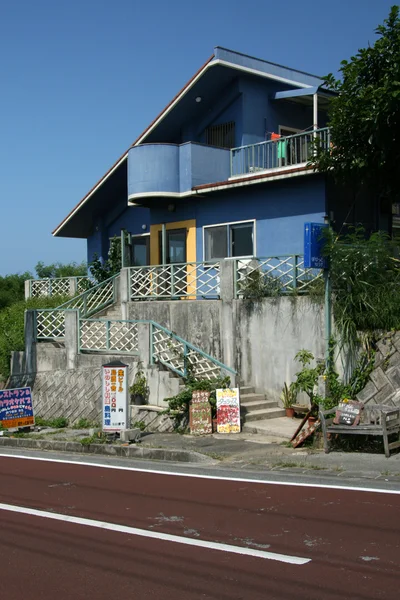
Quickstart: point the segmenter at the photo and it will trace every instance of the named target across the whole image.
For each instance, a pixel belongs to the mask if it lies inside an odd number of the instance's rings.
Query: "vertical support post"
[[[75,369],[77,365],[77,357],[79,350],[79,326],[80,328],[79,310],[65,310],[65,344],[67,363],[67,370]]]
[[[162,248],[162,264],[165,265],[167,264],[167,260],[166,251],[167,251],[166,244],[166,225],[164,222],[162,225],[162,234],[161,238]]]
[[[314,145],[313,150],[314,156],[317,152],[316,143],[317,135],[316,131],[318,130],[318,95],[316,92],[313,96],[313,139]]]
[[[37,332],[37,312],[34,310],[26,310],[24,317],[25,352],[25,373],[36,373],[36,354]]]
[[[154,331],[153,322],[150,322],[150,328],[149,332],[150,338],[150,345],[149,343],[150,351],[150,364],[152,365],[155,363],[154,358],[154,340],[153,342]]]
[[[297,279],[298,275],[297,262],[297,255],[293,255],[293,289],[296,290],[297,288]]]
[[[151,347],[152,345],[152,328],[151,323],[147,322],[139,322],[137,325],[137,331],[138,349],[139,359],[145,367],[146,366],[153,363]]]
[[[106,350],[109,351],[110,349],[110,322],[108,319],[106,322]]]
[[[187,378],[188,375],[187,370],[187,358],[188,350],[186,342],[184,345],[183,362],[183,368],[184,378]]]
[[[125,234],[123,229],[121,229],[120,239],[121,247],[121,267],[123,268],[127,266],[126,263],[126,255],[125,238]]]
[[[69,295],[72,297],[76,295],[77,291],[77,284],[78,282],[77,277],[70,277],[69,280]]]
[[[31,296],[31,291],[32,281],[30,280],[25,280],[24,284],[24,288],[25,300],[29,299]]]
[[[331,291],[331,287],[330,272],[328,268],[324,270],[325,297],[324,307],[325,319],[325,344],[326,342],[325,353],[326,369],[329,370],[330,366],[331,359],[330,354],[330,344],[332,324],[332,320]]]
[[[171,271],[171,296],[174,297],[175,295],[175,279],[174,274],[175,276],[174,269],[174,264],[172,264],[170,265]]]

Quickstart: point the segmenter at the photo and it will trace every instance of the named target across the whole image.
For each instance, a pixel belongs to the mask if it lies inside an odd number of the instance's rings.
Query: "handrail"
[[[330,128],[326,126],[325,128],[315,129],[309,130],[288,136],[282,136],[279,138],[272,140],[265,140],[261,142],[246,145],[233,148],[231,148],[231,152],[235,151],[268,144],[275,144],[281,141],[287,141],[295,138],[302,137],[306,135],[310,136],[323,132],[329,132]]]
[[[150,320],[149,322],[152,328],[155,327],[163,331],[170,337],[174,339],[180,343],[184,345],[185,350],[184,354],[187,355],[186,349],[190,349],[204,357],[207,360],[211,362],[216,366],[232,374],[233,375],[237,375],[237,371],[229,367],[200,349],[163,326],[155,322]],[[187,376],[187,368],[186,361],[184,361],[184,368],[183,372],[178,370],[177,368],[170,364],[165,365],[172,369],[178,374],[185,377]],[[152,342],[151,349],[151,359],[154,363],[153,344]],[[151,332],[151,340],[153,337],[153,332]],[[166,363],[163,361],[159,361],[161,362]]]
[[[91,295],[94,291],[99,289],[109,282],[114,281],[119,277],[120,273],[117,273],[105,280],[76,296],[75,296],[58,307],[56,309],[68,309],[71,304],[75,304],[82,299],[83,301],[84,315],[88,314],[86,308],[86,303],[85,301],[88,295]],[[70,308],[79,308],[81,311],[80,307],[73,306]]]

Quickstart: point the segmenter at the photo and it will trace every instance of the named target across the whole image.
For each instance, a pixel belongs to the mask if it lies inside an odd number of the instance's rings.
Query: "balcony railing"
[[[231,149],[231,177],[247,174],[252,174],[269,170],[297,165],[307,163],[311,158],[317,147],[325,151],[329,150],[331,142],[329,128],[314,130],[263,142]]]

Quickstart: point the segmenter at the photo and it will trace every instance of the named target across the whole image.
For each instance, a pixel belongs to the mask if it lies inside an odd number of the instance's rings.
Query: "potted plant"
[[[297,394],[296,384],[291,383],[289,387],[285,381],[283,389],[282,390],[281,397],[284,409],[285,407],[286,417],[293,418],[295,412],[293,406],[296,400]]]
[[[147,384],[147,380],[139,362],[138,369],[135,375],[133,383],[130,387],[129,390],[131,397],[131,401],[136,405],[141,405],[145,404],[149,393],[149,388]]]

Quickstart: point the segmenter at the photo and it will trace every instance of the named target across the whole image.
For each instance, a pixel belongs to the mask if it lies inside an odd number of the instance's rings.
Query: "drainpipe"
[[[325,290],[324,299],[325,330],[325,358],[326,370],[329,370],[332,365],[331,364],[329,345],[332,334],[332,308],[331,285],[329,264],[324,270],[324,292]],[[329,228],[330,224],[330,220],[328,214],[324,218],[324,222]]]

